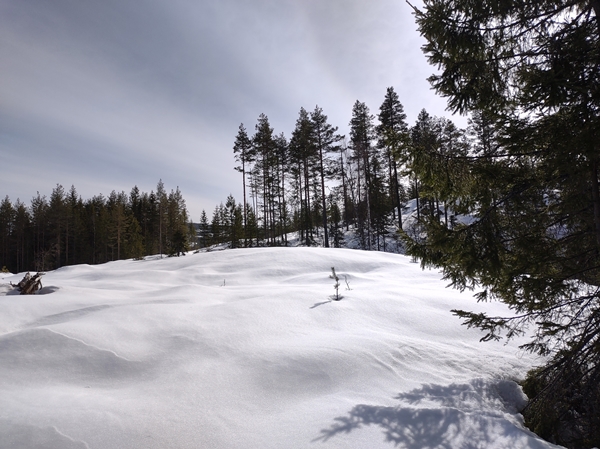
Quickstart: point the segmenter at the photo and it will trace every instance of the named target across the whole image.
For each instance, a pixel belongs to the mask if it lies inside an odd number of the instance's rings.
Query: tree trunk
[[[320,165],[321,186],[322,204],[323,227],[324,229],[324,244],[326,248],[329,248],[329,244],[327,224],[327,213],[325,195],[324,173],[323,160],[323,155],[321,145],[319,145]]]
[[[398,218],[399,228],[401,231],[403,227],[402,218],[402,211],[400,198],[399,193],[399,184],[397,170],[397,165],[396,160],[392,159],[393,164],[395,192],[396,205],[398,210]]]
[[[598,178],[598,160],[597,158],[592,161],[592,171],[591,176],[592,186],[592,197],[594,209],[594,219],[596,231],[596,239],[600,248],[600,188]]]

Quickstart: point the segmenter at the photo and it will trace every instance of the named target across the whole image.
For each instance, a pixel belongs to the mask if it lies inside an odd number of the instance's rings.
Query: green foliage
[[[233,148],[237,164],[234,168],[242,174],[245,245],[287,245],[287,232],[298,232],[302,245],[313,245],[322,238],[324,246],[340,243],[339,237],[330,236],[331,227],[327,199],[335,190],[341,211],[343,223],[347,230],[352,226],[357,227],[363,249],[386,249],[386,234],[389,240],[390,226],[402,227],[402,203],[407,199],[401,180],[403,174],[402,169],[410,139],[403,107],[391,86],[387,91],[378,116],[380,124],[376,126],[367,104],[357,101],[353,106],[349,140],[350,146],[346,145],[345,137],[337,134],[338,128],[328,123],[327,117],[318,105],[310,114],[305,108],[301,108],[294,128],[288,141],[283,133],[275,134],[266,115],[261,114],[255,127],[256,133],[249,138],[243,124],[239,127]],[[252,227],[258,227],[257,237],[250,237]],[[250,223],[249,210],[253,212],[255,223]]]
[[[525,418],[525,424],[538,435],[551,442],[569,447],[597,447],[600,443],[600,420],[597,413],[600,408],[598,379],[593,383],[589,382],[586,375],[579,365],[558,367],[552,366],[537,368],[529,372],[522,384],[523,390],[528,397],[534,398],[523,411]],[[552,384],[556,378],[565,378],[569,382],[560,382],[556,387]],[[543,393],[551,388],[554,394],[549,398]],[[557,369],[561,369],[562,373],[555,373]]]
[[[338,301],[342,299],[340,295],[339,294],[339,288],[340,284],[339,282],[339,278],[336,273],[334,267],[331,267],[331,272],[332,272],[329,277],[329,278],[334,280],[334,285],[335,293],[334,300]]]
[[[384,101],[380,107],[380,112],[378,116],[380,123],[376,128],[378,140],[378,147],[384,150],[389,174],[389,197],[392,203],[392,210],[394,214],[398,213],[398,228],[402,230],[402,206],[401,189],[398,165],[398,160],[406,159],[405,155],[409,140],[409,133],[403,106],[400,101],[397,94],[392,87],[388,87],[385,96]]]
[[[28,207],[18,199],[13,205],[7,197],[0,203],[0,265],[4,265],[13,272],[51,270],[61,266],[82,263],[95,264],[125,258],[140,259],[149,254],[155,254],[163,250],[173,254],[187,249],[188,219],[184,200],[178,188],[167,195],[163,183],[159,182],[156,193],[145,193],[134,187],[129,196],[122,192],[112,191],[108,197],[98,195],[84,201],[73,186],[67,192],[60,184],[54,188],[49,199],[38,193]],[[181,239],[181,232],[185,238]]]
[[[544,436],[560,444],[576,447],[597,445],[600,364],[598,358],[600,339],[600,191],[599,187],[600,139],[600,3],[595,1],[525,0],[521,2],[452,0],[425,0],[423,11],[415,10],[419,29],[427,41],[424,50],[430,62],[441,70],[429,79],[437,92],[447,97],[450,110],[473,113],[470,130],[472,151],[447,157],[449,179],[438,179],[434,174],[439,172],[430,151],[417,153],[412,163],[417,174],[427,180],[426,193],[450,201],[455,213],[473,216],[474,220],[466,223],[442,223],[438,216],[422,216],[421,223],[427,240],[405,238],[410,254],[421,257],[423,265],[441,267],[454,286],[461,289],[479,287],[478,299],[504,301],[516,314],[512,317],[495,317],[455,310],[467,325],[484,329],[484,340],[515,336],[531,325],[535,330],[534,338],[523,348],[548,356],[548,365],[530,373],[526,383],[532,401],[524,413],[527,421]]]
[[[329,232],[333,247],[338,248],[342,247],[344,240],[344,235],[341,226],[342,215],[339,207],[336,201],[330,195],[329,202],[329,218],[330,232]]]

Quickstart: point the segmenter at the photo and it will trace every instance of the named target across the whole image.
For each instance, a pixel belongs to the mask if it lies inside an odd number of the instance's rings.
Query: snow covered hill
[[[0,275],[0,448],[91,449],[242,448],[247,449],[320,448],[455,448],[554,448],[523,428],[518,410],[526,401],[516,382],[537,360],[517,350],[518,343],[479,343],[480,332],[466,329],[448,310],[455,308],[507,313],[502,304],[477,304],[471,294],[448,290],[436,271],[423,271],[406,256],[344,249],[302,248],[265,248],[190,254],[186,257],[66,267],[46,274],[40,295],[20,296],[9,287],[24,275]],[[329,275],[333,265],[341,279],[342,301],[331,301],[335,291]]]

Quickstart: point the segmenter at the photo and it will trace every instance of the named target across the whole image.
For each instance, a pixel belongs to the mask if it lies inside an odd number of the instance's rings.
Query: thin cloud
[[[85,197],[115,189],[128,191],[135,185],[148,192],[161,177],[168,189],[180,186],[194,220],[203,208],[209,211],[229,194],[241,197],[241,180],[234,170],[232,146],[240,121],[252,133],[259,113],[267,114],[277,133],[291,134],[300,106],[311,110],[318,104],[342,133],[346,133],[353,103],[359,98],[376,114],[388,86],[395,86],[411,122],[423,107],[436,116],[444,114],[445,101],[434,96],[425,79],[434,70],[426,64],[409,6],[392,0],[357,1],[280,0],[200,2],[185,0],[135,2],[118,0],[94,1],[41,0],[23,1],[11,0],[0,5],[0,66],[3,79],[0,88],[0,157],[12,173],[0,179],[0,195],[27,200],[38,190],[48,196],[57,181],[67,187],[74,184]]]

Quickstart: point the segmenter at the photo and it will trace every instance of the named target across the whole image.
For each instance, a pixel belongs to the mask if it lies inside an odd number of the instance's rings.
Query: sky
[[[377,115],[387,87],[395,87],[411,125],[423,107],[431,114],[449,116],[444,99],[436,96],[425,79],[434,72],[420,49],[424,42],[417,32],[411,7],[402,0],[209,0],[1,0],[0,5],[0,162],[3,169],[0,179],[0,196],[29,203],[36,193],[49,196],[58,183],[68,190],[73,184],[84,200],[99,194],[108,195],[112,190],[130,192],[133,186],[150,193],[161,179],[168,191],[180,187],[192,220],[198,221],[203,208],[209,213],[230,194],[242,201],[242,176],[234,170],[233,143],[241,122],[252,136],[259,114],[266,114],[276,134],[290,136],[301,106],[311,112],[318,105],[342,134],[347,134],[353,104],[359,99]],[[467,120],[459,116],[456,123],[463,127]]]

